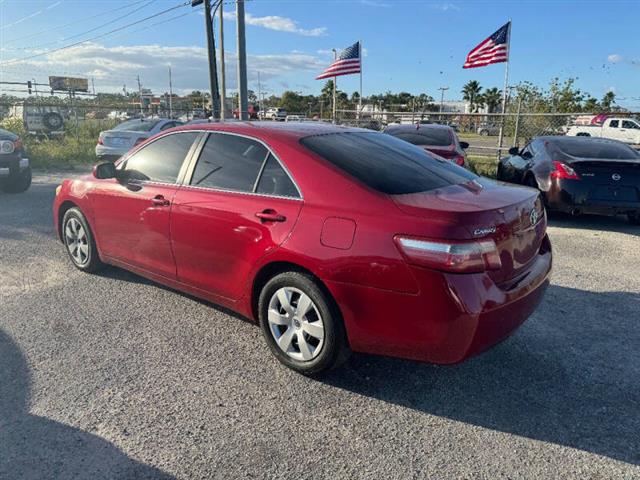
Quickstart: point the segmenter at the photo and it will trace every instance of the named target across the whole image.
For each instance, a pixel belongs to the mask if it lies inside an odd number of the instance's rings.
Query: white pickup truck
[[[640,122],[634,119],[628,118],[607,118],[602,125],[575,125],[569,128],[566,134],[569,136],[586,136],[599,137],[613,139],[629,144],[640,145]]]

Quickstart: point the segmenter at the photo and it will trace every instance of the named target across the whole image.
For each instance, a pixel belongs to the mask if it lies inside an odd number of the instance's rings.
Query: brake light
[[[435,241],[427,239],[397,235],[394,239],[398,248],[409,263],[434,269],[457,273],[469,273],[500,269],[502,265],[497,247],[493,240],[488,239],[473,241],[447,242]]]
[[[97,142],[98,145],[104,145],[104,143],[102,135],[100,135]]]
[[[457,155],[454,159],[455,163],[460,166],[464,166],[465,160],[464,156],[460,155]]]
[[[550,174],[550,178],[565,179],[580,180],[580,176],[578,174],[573,168],[566,164],[559,161],[553,161],[554,170]]]

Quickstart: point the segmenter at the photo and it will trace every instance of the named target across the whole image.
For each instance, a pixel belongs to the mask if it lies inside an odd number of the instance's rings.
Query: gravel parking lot
[[[92,276],[75,271],[54,235],[49,211],[59,177],[38,175],[27,194],[0,196],[0,479],[45,478],[185,478],[368,478],[383,479],[436,478],[640,478],[640,227],[629,226],[623,218],[552,218],[550,233],[556,256],[553,281],[542,306],[514,336],[489,352],[462,365],[442,367],[356,354],[345,367],[320,380],[310,380],[285,369],[271,356],[256,326],[212,305],[175,292],[118,269]]]

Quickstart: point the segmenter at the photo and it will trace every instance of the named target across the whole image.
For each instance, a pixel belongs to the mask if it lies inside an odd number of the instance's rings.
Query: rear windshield
[[[158,120],[142,120],[139,119],[135,120],[130,120],[122,123],[113,128],[113,130],[122,131],[130,131],[147,132],[151,131],[158,122]]]
[[[301,144],[339,168],[375,190],[388,194],[405,194],[426,191],[451,185],[465,183],[476,178],[474,174],[448,161],[435,159],[424,150],[389,135],[373,132],[342,132],[310,136],[301,139]]]
[[[413,129],[409,130],[401,129],[387,131],[387,133],[415,145],[445,146],[449,146],[453,143],[451,134],[449,130],[439,128],[437,129],[422,128],[418,129]]]
[[[591,139],[564,138],[561,140],[557,140],[552,142],[561,152],[567,155],[580,158],[601,159],[640,159],[637,152],[631,148],[623,144],[614,142],[609,142]]]

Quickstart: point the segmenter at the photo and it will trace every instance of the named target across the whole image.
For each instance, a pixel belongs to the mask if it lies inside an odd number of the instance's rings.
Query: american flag
[[[508,59],[508,48],[511,22],[510,21],[498,30],[468,53],[464,68],[472,68],[481,67],[496,63],[506,62]]]
[[[356,42],[356,43],[342,51],[335,61],[318,76],[317,75],[316,80],[344,75],[359,73],[361,72],[360,42]]]

